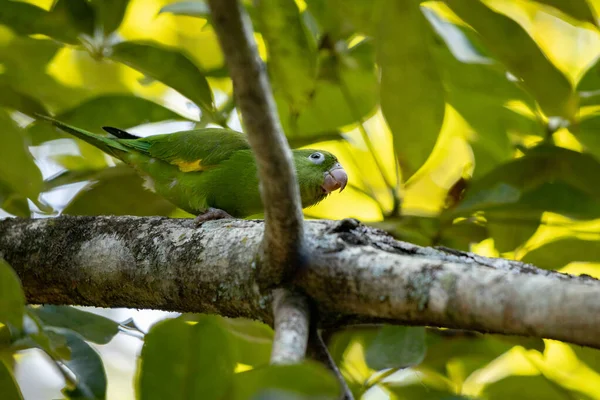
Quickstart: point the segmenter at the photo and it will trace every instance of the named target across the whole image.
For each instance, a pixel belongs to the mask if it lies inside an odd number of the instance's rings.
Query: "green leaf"
[[[483,2],[466,0],[448,0],[447,3],[457,15],[474,28],[481,36],[482,41],[489,49],[508,69],[512,74],[518,78],[525,89],[530,92],[540,105],[543,111],[549,116],[558,116],[573,120],[578,109],[578,98],[566,77],[548,59],[534,41],[518,23],[506,16],[490,9]]]
[[[75,374],[77,381],[75,388],[66,387],[62,392],[71,399],[88,399],[93,400],[106,398],[107,379],[105,370],[100,355],[76,333],[68,329],[52,328],[52,331],[60,334],[66,338],[67,344],[71,351],[71,359],[61,361]]]
[[[330,54],[324,55],[320,63],[320,75],[313,95],[309,104],[294,117],[291,113],[283,94],[275,91],[275,96],[281,121],[285,131],[292,141],[301,139],[316,140],[321,138],[324,132],[339,131],[342,127],[358,123],[374,112],[378,101],[378,83],[375,68],[375,61],[373,45],[364,41],[343,52],[335,55]]]
[[[2,400],[22,400],[23,396],[15,379],[11,372],[10,368],[0,358],[0,393],[2,393]]]
[[[100,96],[89,99],[74,107],[58,114],[54,118],[66,123],[91,132],[105,134],[102,126],[112,126],[124,129],[147,123],[161,122],[167,120],[185,120],[182,116],[152,101],[126,94],[120,95],[115,94]],[[63,137],[74,137],[63,133],[44,121],[37,121],[28,127],[28,132],[34,144],[39,144],[45,141],[52,140]]]
[[[523,262],[530,263],[540,268],[549,269],[558,269],[563,267],[572,262],[600,262],[600,241],[596,240],[587,240],[572,238],[563,238],[546,243],[539,247],[528,252],[522,260]]]
[[[166,13],[170,13],[175,15],[195,17],[206,18],[210,15],[210,10],[207,4],[202,1],[184,1],[170,4],[164,6],[160,9],[159,14]]]
[[[597,21],[592,8],[587,0],[571,0],[567,1],[561,0],[538,0],[536,1],[559,10],[575,19],[592,23],[593,25],[597,25]]]
[[[13,215],[23,217],[29,217],[31,213],[26,197],[12,191],[7,185],[0,182],[0,208]]]
[[[91,0],[91,1],[97,12],[97,22],[103,29],[104,35],[107,36],[114,31],[118,29],[122,22],[130,0]]]
[[[495,248],[500,252],[506,252],[511,251],[523,244],[536,232],[539,227],[542,213],[530,213],[526,219],[514,221],[510,212],[506,213],[500,212],[501,213],[487,212],[486,217],[489,234],[494,240]]]
[[[420,383],[409,385],[402,385],[390,383],[384,384],[385,389],[393,394],[395,400],[410,400],[414,399],[425,400],[466,400],[473,399],[470,397],[465,397],[454,394],[449,388],[445,390],[432,387],[420,382]]]
[[[540,374],[535,376],[512,376],[487,385],[483,390],[482,396],[489,400],[503,400],[513,398],[521,400],[536,400],[540,399],[549,400],[563,400],[566,398],[589,399],[589,397],[580,397],[575,395],[576,392],[572,392],[547,379]]]
[[[158,322],[146,336],[141,355],[141,366],[137,385],[139,398],[143,400],[160,399],[219,399],[224,397],[231,385],[236,363],[234,356],[230,335],[218,316],[203,315],[194,326],[179,318]]]
[[[32,308],[32,310],[40,319],[47,326],[70,329],[79,334],[87,340],[99,344],[107,344],[119,331],[119,323],[102,316],[81,310],[68,306],[61,306],[47,305],[42,307]]]
[[[5,261],[0,258],[0,323],[9,324],[17,329],[21,329],[23,324],[23,317],[25,309],[25,298],[20,281],[17,275],[9,265]]]
[[[339,1],[329,0],[306,0],[306,3],[311,16],[313,16],[319,26],[322,36],[326,36],[334,42],[338,40],[345,39],[354,33],[354,28],[352,24],[348,19],[344,17],[343,12],[340,8],[341,3]]]
[[[506,107],[506,103],[512,100],[522,101],[532,109],[536,108],[535,102],[525,91],[507,78],[505,69],[483,52],[482,47],[473,32],[453,24],[443,18],[430,8],[424,7],[423,12],[445,44],[436,44],[433,48],[434,57],[442,76],[447,96],[447,100],[461,115],[474,130],[468,137],[475,159],[474,178],[483,175],[501,163],[510,160],[513,154],[513,148],[508,134],[545,135],[545,126],[536,120],[513,111]]]
[[[9,85],[0,82],[0,106],[1,106],[18,111],[28,115],[32,117],[36,114],[49,115],[43,104],[31,96],[22,93],[16,90]]]
[[[583,145],[586,151],[594,155],[598,159],[600,160],[600,115],[594,114],[582,118],[576,126],[572,130],[576,137]]]
[[[422,13],[419,0],[408,0],[402,1],[386,0],[381,10],[382,16],[377,28],[377,59],[381,69],[381,109],[394,137],[394,148],[402,169],[403,177],[406,179],[414,174],[427,160],[437,140],[444,118],[445,109],[444,92],[440,76],[429,49],[433,44],[433,36],[430,27]]]
[[[224,318],[223,321],[230,334],[232,342],[237,349],[237,362],[252,366],[267,365],[270,361],[271,351],[274,333],[270,327],[263,323],[256,321],[240,318],[232,319]]]
[[[93,183],[80,191],[62,212],[69,215],[126,215],[147,216],[168,215],[176,208],[163,198],[143,188],[143,181],[132,168],[122,165],[117,167],[107,168],[100,171],[92,178]]]
[[[5,0],[0,8],[0,24],[6,25],[20,35],[43,34],[63,42],[71,44],[78,44],[77,31],[72,25],[67,13],[59,12],[49,12],[32,4],[18,1]]]
[[[154,42],[134,41],[120,43],[112,47],[112,54],[111,58],[139,71],[148,76],[169,86],[199,106],[206,112],[213,113],[215,109],[211,90],[202,70],[193,63],[189,58],[176,48],[164,46]]]
[[[600,187],[595,183],[600,173],[600,162],[589,155],[554,146],[542,145],[529,150],[525,156],[504,164],[472,183],[466,192],[462,201],[454,211],[455,215],[463,215],[478,211],[484,211],[509,213],[514,221],[522,220],[529,221],[541,211],[550,211],[574,218],[591,219],[600,217]]]
[[[291,114],[295,115],[308,104],[313,93],[316,81],[316,56],[315,45],[311,42],[301,18],[298,8],[294,0],[262,0],[256,4],[260,22],[261,30],[268,52],[268,66],[273,84],[285,99],[291,110]]]
[[[379,370],[390,368],[404,368],[417,365],[424,359],[426,353],[425,334],[425,327],[413,327],[386,325],[380,329],[377,335],[372,342],[368,345],[365,358],[367,363],[372,369]]]
[[[332,374],[322,366],[313,362],[306,361],[300,364],[290,365],[272,365],[235,374],[233,380],[233,393],[228,398],[234,400],[258,399],[267,398],[287,398],[286,395],[293,396],[292,399],[338,399],[339,393],[338,383]]]
[[[55,15],[59,13],[64,14],[70,22],[79,32],[84,33],[91,37],[95,36],[94,35],[96,14],[94,9],[87,0],[58,0],[55,4],[52,10],[52,14]]]
[[[2,143],[0,147],[0,181],[13,191],[18,193],[33,200],[37,199],[42,183],[42,176],[31,155],[27,147],[26,138],[23,132],[1,108],[0,110],[0,127],[2,127],[1,137]]]

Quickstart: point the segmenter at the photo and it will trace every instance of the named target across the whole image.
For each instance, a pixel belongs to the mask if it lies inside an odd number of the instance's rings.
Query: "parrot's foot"
[[[216,208],[209,207],[204,213],[199,215],[195,218],[195,222],[197,226],[201,226],[205,222],[213,220],[226,219],[231,219],[235,218],[223,210]]]

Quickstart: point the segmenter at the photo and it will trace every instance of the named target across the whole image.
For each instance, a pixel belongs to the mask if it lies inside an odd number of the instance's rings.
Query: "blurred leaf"
[[[402,169],[402,173],[405,180],[414,174],[428,158],[437,140],[443,122],[445,109],[443,86],[436,66],[429,50],[433,43],[433,37],[430,27],[421,11],[420,0],[397,1],[389,0],[383,2],[382,19],[377,22],[377,59],[381,69],[381,109],[394,137],[394,148]]]
[[[25,311],[23,327],[24,336],[20,337],[12,343],[12,347],[17,350],[33,348],[37,348],[43,351],[53,359],[61,359],[66,360],[71,358],[71,351],[67,345],[67,340],[62,334],[54,330],[44,327],[42,321],[31,311],[31,307],[27,307]]]
[[[77,31],[72,25],[67,15],[59,10],[58,12],[49,12],[32,4],[18,1],[4,0],[0,12],[0,24],[4,24],[20,35],[43,34],[63,42],[74,44],[78,44]]]
[[[511,133],[545,135],[545,127],[536,120],[513,111],[506,107],[506,103],[512,100],[517,100],[535,110],[535,103],[525,91],[507,78],[505,69],[482,52],[479,41],[473,32],[453,24],[443,18],[435,11],[425,7],[423,12],[438,34],[444,41],[446,46],[440,43],[432,49],[443,79],[448,101],[475,130],[467,135],[475,157],[474,177],[483,175],[499,164],[512,158],[513,150],[509,137]]]
[[[465,399],[463,400],[473,399],[470,397],[464,397],[453,393],[449,390],[442,390],[428,386],[422,383],[418,383],[410,385],[399,385],[391,383],[384,384],[385,389],[393,394],[393,399],[400,400],[411,400],[415,399],[424,400],[458,400]]]
[[[563,267],[572,262],[593,262],[600,263],[600,241],[596,240],[587,240],[572,238],[562,238],[547,243],[528,252],[521,261],[530,263],[540,268],[556,270]]]
[[[563,400],[566,398],[571,398],[584,399],[575,395],[575,393],[563,388],[540,375],[532,376],[514,376],[514,375],[490,384],[484,387],[482,395],[489,400],[503,400],[513,398],[521,400],[536,400],[540,399],[549,400]]]
[[[263,323],[256,321],[240,318],[232,319],[224,318],[225,326],[229,331],[232,342],[237,349],[237,362],[253,366],[265,365],[269,364],[274,333],[270,327]]]
[[[288,143],[292,149],[310,145],[317,142],[332,141],[340,141],[345,139],[341,132],[337,131],[333,131],[331,132],[323,132],[319,134],[312,135],[308,137],[288,137]]]
[[[0,133],[0,139],[2,144],[0,147],[0,182],[2,182],[11,189],[31,199],[37,199],[42,183],[42,176],[29,151],[25,142],[25,136],[22,131],[2,109],[0,109],[0,126],[2,130]]]
[[[406,215],[401,218],[389,218],[382,221],[367,223],[370,225],[383,230],[390,234],[398,240],[406,241],[423,246],[432,246],[433,240],[438,234],[440,230],[440,222],[438,218],[409,215]]]
[[[268,67],[273,84],[286,100],[293,117],[302,109],[307,105],[314,90],[316,79],[316,55],[314,43],[310,42],[296,3],[292,0],[262,0],[256,4],[260,22],[261,30],[268,52]]]
[[[235,363],[231,339],[219,316],[203,315],[194,326],[179,318],[158,322],[146,336],[141,355],[141,365],[137,385],[139,398],[143,400],[154,399],[222,399],[232,384]]]
[[[90,0],[95,8],[98,15],[97,18],[98,23],[102,26],[105,37],[106,36],[118,29],[122,22],[130,0]]]
[[[462,201],[455,210],[455,215],[461,215],[477,211],[510,212],[514,221],[523,220],[529,221],[541,211],[551,211],[574,218],[592,219],[600,217],[600,187],[594,183],[600,175],[600,162],[591,156],[563,148],[544,145],[529,149],[525,156],[504,164],[472,183],[466,192]]]
[[[436,244],[459,250],[467,251],[471,250],[470,245],[474,243],[479,243],[488,237],[488,230],[478,222],[468,220],[464,220],[455,222],[448,226],[443,225],[440,236]]]
[[[353,34],[353,28],[352,24],[348,19],[344,17],[343,12],[340,8],[340,2],[332,0],[306,0],[306,3],[311,16],[313,16],[320,28],[323,37],[325,36],[335,42],[338,40],[346,38]]]
[[[390,368],[405,368],[419,364],[424,358],[427,351],[425,341],[425,327],[414,327],[387,325],[381,328],[372,342],[367,346],[366,353],[366,359],[367,363],[372,369],[379,370]]]
[[[21,329],[23,324],[23,318],[25,307],[25,297],[21,285],[20,279],[10,266],[5,261],[0,258],[0,323],[5,324],[9,324],[17,329]]]
[[[571,0],[567,1],[561,0],[535,0],[538,2],[557,9],[566,14],[578,20],[592,23],[593,25],[597,25],[597,21],[593,11],[593,9],[587,0]]]
[[[576,126],[572,128],[573,133],[575,134],[577,138],[583,145],[586,151],[594,155],[600,161],[600,115],[595,114],[582,118]]]
[[[0,182],[0,208],[13,215],[23,217],[29,217],[31,214],[28,201],[27,201],[26,197],[12,191],[7,185]]]
[[[31,309],[43,322],[47,326],[70,329],[79,334],[89,341],[99,344],[107,344],[119,331],[119,324],[103,316],[81,310],[68,306],[61,306],[48,305],[41,307]]]
[[[210,14],[210,10],[207,4],[202,1],[184,1],[170,4],[164,6],[160,9],[159,14],[164,13],[170,13],[176,15],[195,17],[207,18]]]
[[[578,359],[589,367],[594,370],[598,373],[600,373],[600,350],[588,347],[581,346],[570,344],[568,345],[574,352]]]
[[[295,122],[298,126],[295,130],[291,125],[293,119],[286,101],[281,93],[275,91],[275,96],[281,121],[285,131],[291,140],[320,138],[323,132],[339,131],[342,127],[358,123],[374,112],[378,101],[378,84],[375,66],[374,49],[370,43],[363,41],[345,52],[334,55],[323,55],[321,62],[321,73],[310,102],[304,109],[300,111]],[[329,74],[325,73],[324,69],[333,71]],[[298,136],[294,136],[294,132],[298,132]]]
[[[112,54],[111,58],[139,71],[148,76],[169,86],[199,106],[205,111],[211,113],[215,110],[211,91],[202,69],[198,68],[191,60],[178,49],[161,45],[154,42],[131,41],[120,43],[112,47]]]
[[[329,370],[314,362],[306,361],[300,364],[290,365],[271,365],[235,374],[233,378],[232,394],[228,398],[236,400],[271,398],[285,398],[288,393],[292,399],[332,399],[338,399],[339,393],[338,383]]]
[[[32,117],[37,113],[38,114],[48,115],[48,113],[43,105],[39,101],[28,95],[19,92],[8,85],[0,82],[0,106],[19,111]]]
[[[0,362],[0,393],[2,393],[2,400],[22,400],[23,398],[20,390],[18,385],[9,368],[1,359]]]
[[[105,134],[102,126],[112,126],[125,129],[139,125],[170,120],[184,120],[184,117],[160,105],[148,100],[130,95],[105,95],[89,99],[73,108],[58,114],[54,118],[63,122],[91,132]],[[63,137],[73,138],[44,121],[37,121],[28,127],[28,132],[34,144]]]
[[[500,213],[488,212],[486,214],[488,234],[494,239],[494,246],[500,252],[506,252],[511,251],[523,244],[536,232],[539,227],[542,213],[530,213],[527,218],[519,220],[513,220],[510,212],[505,213],[501,212]]]
[[[521,83],[534,97],[548,116],[560,116],[572,121],[577,111],[578,99],[566,77],[551,63],[534,41],[518,23],[506,16],[490,9],[484,3],[465,0],[448,0],[447,4],[466,22],[474,28],[481,36],[483,42],[498,59],[503,62],[512,74],[521,79]]]
[[[94,9],[87,0],[57,0],[53,7],[52,12],[51,10],[52,15],[60,14],[64,14],[71,23],[79,32],[84,33],[91,37],[94,37],[95,23],[95,19],[96,17]]]
[[[93,183],[80,191],[63,211],[64,214],[73,215],[126,215],[147,216],[168,215],[175,207],[164,199],[142,187],[143,181],[132,168],[122,165],[117,167],[107,168],[98,172],[92,179]]]
[[[77,381],[75,388],[65,387],[62,392],[71,399],[105,399],[107,383],[106,373],[100,355],[76,333],[68,329],[52,328],[52,330],[64,336],[71,351],[71,359],[61,361],[75,374]]]

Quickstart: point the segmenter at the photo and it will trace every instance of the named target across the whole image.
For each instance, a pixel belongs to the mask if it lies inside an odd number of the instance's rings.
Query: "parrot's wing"
[[[150,156],[178,166],[181,171],[186,172],[202,171],[210,168],[231,157],[235,151],[251,149],[244,134],[227,129],[206,128],[196,130],[176,132],[171,134],[157,135],[131,140],[119,140],[125,145]]]

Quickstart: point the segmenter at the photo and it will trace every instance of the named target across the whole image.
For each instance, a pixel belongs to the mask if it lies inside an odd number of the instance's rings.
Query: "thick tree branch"
[[[353,219],[337,223],[322,221],[307,222],[306,244],[312,251],[309,263],[293,283],[316,301],[324,327],[349,323],[370,322],[374,320],[550,338],[600,348],[600,281],[586,276],[577,277],[539,269],[529,265],[502,259],[491,259],[472,254],[424,248],[395,240],[383,232],[357,224]],[[238,220],[208,222],[197,230],[191,221],[161,218],[107,217],[60,217],[53,219],[7,219],[0,222],[0,253],[20,275],[29,302],[157,309],[191,312],[210,312],[232,317],[243,316],[273,323],[269,306],[272,298],[260,294],[257,285],[255,255],[261,245],[263,222]]]
[[[303,220],[298,186],[291,152],[281,126],[265,67],[258,53],[250,21],[243,7],[238,0],[209,0],[212,24],[218,36],[232,78],[236,102],[242,114],[244,127],[257,162],[261,186],[261,194],[265,210],[265,254],[267,258],[267,269],[261,272],[269,282],[281,280],[286,273],[292,273],[303,259],[302,254],[304,241],[303,232]]]
[[[306,353],[309,331],[310,316],[308,303],[306,297],[302,294],[285,289],[276,289],[273,293],[274,322],[275,334],[271,359],[271,363],[276,364],[291,364],[300,362],[303,360]]]

